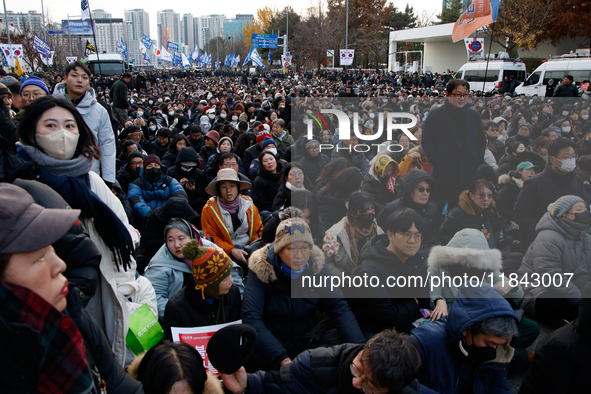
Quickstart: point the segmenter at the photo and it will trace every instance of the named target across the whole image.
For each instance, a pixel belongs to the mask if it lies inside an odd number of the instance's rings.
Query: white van
[[[546,93],[546,87],[550,79],[555,80],[555,87],[563,79],[565,75],[572,75],[574,78],[574,83],[578,86],[584,81],[591,81],[591,59],[588,48],[587,50],[578,50],[573,54],[564,55],[559,57],[546,60],[525,80],[525,82],[516,88],[516,93],[531,96],[535,95],[544,97]]]
[[[526,74],[526,67],[523,62],[512,59],[491,59],[488,63],[488,71],[487,68],[487,60],[472,61],[464,64],[456,73],[456,77],[460,79],[464,79],[469,82],[471,91],[491,91],[495,89],[499,89],[504,77],[514,75],[516,80],[521,83],[525,80]],[[484,80],[486,72],[486,81]]]

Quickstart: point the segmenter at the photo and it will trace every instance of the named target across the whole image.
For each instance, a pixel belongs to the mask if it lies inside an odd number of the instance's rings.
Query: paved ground
[[[510,374],[509,377],[510,385],[513,393],[517,394],[521,385],[521,383],[527,372],[524,372],[520,374]],[[538,323],[540,327],[540,334],[536,341],[532,345],[528,350],[529,351],[534,352],[537,345],[541,340],[551,333],[554,329],[547,325]]]

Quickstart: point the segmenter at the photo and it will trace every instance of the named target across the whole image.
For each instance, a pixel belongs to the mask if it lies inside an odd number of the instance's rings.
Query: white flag
[[[346,66],[351,65],[353,64],[354,54],[354,49],[341,49],[340,52],[340,65],[344,65]]]
[[[88,0],[81,0],[81,19],[83,20],[90,19],[90,13]]]
[[[184,53],[181,53],[181,55],[182,63],[183,67],[190,67],[190,64],[187,57]]]
[[[168,52],[163,46],[161,46],[160,55],[160,59],[164,61],[167,61],[172,63],[172,57]]]

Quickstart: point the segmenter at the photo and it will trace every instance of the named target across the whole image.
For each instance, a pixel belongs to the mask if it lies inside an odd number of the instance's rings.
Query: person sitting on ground
[[[361,251],[365,244],[369,241],[376,235],[383,234],[383,231],[378,226],[375,220],[375,203],[371,196],[363,192],[355,192],[350,197],[348,201],[347,212],[347,216],[327,230],[324,240],[323,249],[325,256],[326,264],[331,271],[333,275],[340,277],[343,273],[349,276],[351,272],[360,262],[360,257]]]
[[[536,273],[540,276],[551,274],[562,278],[560,282],[550,287],[541,286],[536,287],[525,285],[526,298],[523,303],[524,310],[542,321],[555,325],[562,325],[562,318],[570,322],[576,318],[582,289],[586,285],[591,266],[591,236],[586,232],[591,222],[591,215],[584,200],[577,196],[567,195],[560,198],[548,206],[548,211],[542,218],[536,227],[537,236],[526,252],[521,266],[518,272],[520,276],[527,275],[532,279]]]
[[[370,195],[376,204],[376,214],[379,214],[385,205],[393,201],[397,198],[397,194],[396,182],[399,175],[399,171],[398,164],[388,154],[383,154],[376,157],[375,163],[370,168],[369,173],[365,174],[362,191]]]
[[[221,374],[225,387],[233,393],[238,394],[248,392],[256,393],[263,392],[280,392],[290,394],[332,392],[377,394],[390,393],[421,393],[425,394],[434,392],[419,384],[416,378],[420,364],[420,356],[415,345],[408,335],[391,330],[384,330],[364,344],[343,344],[331,347],[322,347],[302,352],[286,367],[282,368],[283,373],[295,379],[278,379],[278,372],[273,371],[269,372],[260,371],[254,374],[247,374],[243,367],[232,375]]]
[[[200,246],[197,240],[186,242],[181,251],[185,259],[191,262],[192,280],[188,279],[184,288],[171,297],[165,308],[163,329],[166,337],[172,340],[171,327],[202,327],[233,322],[241,319],[241,296],[237,285],[233,283],[232,270],[233,264],[229,257],[219,248],[212,246]]]
[[[502,296],[501,292],[497,287],[485,286],[479,287],[467,287],[460,289],[447,318],[417,327],[411,334],[421,354],[422,364],[418,380],[425,386],[442,394],[464,393],[487,394],[511,392],[507,375],[507,365],[513,356],[514,350],[509,344],[518,334],[518,322],[512,307]]]
[[[255,348],[255,353],[251,355],[245,367],[249,371],[277,369],[282,365],[289,364],[302,351],[316,347],[336,345],[344,342],[363,343],[364,339],[357,323],[339,289],[320,288],[306,289],[306,298],[292,297],[292,288],[302,286],[302,277],[313,275],[330,276],[330,270],[326,267],[323,253],[313,242],[311,230],[301,216],[301,211],[292,208],[289,217],[284,219],[278,226],[274,243],[267,245],[253,253],[248,262],[250,273],[245,290],[242,314],[243,322],[254,327],[259,335]],[[323,319],[322,312],[328,317]]]
[[[427,278],[427,267],[425,258],[418,253],[421,243],[424,226],[421,216],[415,211],[409,208],[405,208],[390,215],[387,220],[385,226],[386,234],[378,235],[369,240],[361,252],[360,263],[352,272],[355,277],[374,276],[385,279],[391,276],[409,276]],[[429,307],[429,296],[428,289],[412,291],[408,288],[388,287],[362,288],[355,291],[360,295],[364,297],[351,300],[353,310],[367,338],[384,329],[394,327],[399,331],[410,332],[413,327],[412,323],[422,316],[420,309]]]
[[[201,221],[202,229],[215,239],[216,244],[220,246],[228,256],[245,268],[247,253],[242,249],[260,237],[263,225],[257,208],[250,197],[239,194],[239,189],[246,189],[251,187],[250,182],[240,180],[236,171],[230,168],[224,168],[219,171],[216,178],[207,186],[206,191],[211,197],[205,205],[201,215]]]
[[[165,342],[136,357],[128,368],[129,374],[143,384],[145,394],[180,393],[205,394],[220,394],[224,392],[218,379],[206,370],[201,354],[192,346],[181,342],[177,343]]]
[[[144,160],[143,154],[139,151],[135,150],[127,155],[127,163],[119,169],[117,173],[116,178],[124,192],[127,193],[130,184],[138,178],[140,170],[143,166]]]
[[[591,349],[589,338],[591,331],[591,284],[587,284],[582,292],[577,319],[551,333],[536,345],[536,351],[531,365],[520,386],[519,394],[560,393],[572,394],[586,392],[588,388],[588,372],[591,367],[591,361],[588,356]]]

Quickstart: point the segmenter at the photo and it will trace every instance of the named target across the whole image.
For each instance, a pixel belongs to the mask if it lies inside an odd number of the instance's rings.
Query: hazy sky
[[[214,14],[224,14],[231,19],[237,14],[254,14],[257,9],[267,5],[281,9],[289,4],[296,12],[301,13],[306,8],[318,4],[318,1],[270,0],[249,1],[241,0],[209,1],[190,2],[186,1],[171,2],[152,0],[130,0],[126,1],[116,0],[89,0],[90,10],[102,9],[113,14],[113,18],[123,18],[125,9],[131,9],[142,8],[150,13],[150,22],[151,38],[157,38],[156,10],[172,9],[182,15],[188,13],[198,16]],[[43,0],[45,12],[54,21],[60,21],[67,18],[67,14],[80,16],[80,0]],[[17,12],[25,12],[32,10],[41,11],[41,0],[5,0],[7,10]],[[430,13],[437,14],[441,11],[442,0],[423,0],[415,3],[415,13],[418,14],[425,9]],[[390,0],[398,9],[404,9],[406,4],[412,2],[409,0]]]

